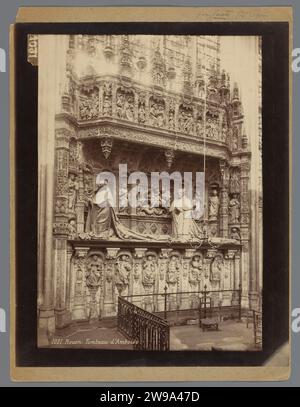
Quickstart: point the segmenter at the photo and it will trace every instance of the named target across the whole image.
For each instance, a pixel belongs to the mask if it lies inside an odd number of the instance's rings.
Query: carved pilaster
[[[228,198],[229,176],[229,169],[226,162],[222,161],[220,163],[221,180],[220,201],[220,209],[219,213],[220,217],[220,233],[222,237],[228,237]]]
[[[58,238],[54,240],[54,257],[55,279],[55,310],[56,328],[62,328],[66,326],[70,323],[70,314],[67,308],[67,298],[68,294],[67,290],[68,278],[68,262],[67,247],[67,243],[66,239],[62,238]]]
[[[173,249],[161,249],[159,256],[159,260],[158,279],[158,284],[157,286],[158,292],[163,293],[167,283],[166,278],[168,269],[169,255],[172,250]],[[158,298],[158,302],[157,306],[158,311],[163,311],[164,309],[164,298],[165,297],[161,296]]]
[[[56,169],[55,197],[54,200],[55,202],[54,235],[63,238],[67,238],[68,230],[68,213],[69,209],[68,194],[68,178],[69,156],[69,135],[66,129],[60,129],[56,131],[56,147],[55,151]],[[55,227],[55,225],[59,225],[59,227]]]
[[[86,273],[86,259],[89,248],[83,247],[75,247],[75,253],[72,264],[73,283],[74,285],[72,290],[74,294],[73,304],[72,311],[72,319],[77,320],[87,320],[86,287],[85,277]]]
[[[241,189],[240,198],[241,207],[240,214],[240,226],[242,249],[242,255],[241,260],[243,273],[241,281],[243,288],[242,299],[242,303],[243,307],[249,307],[249,292],[251,277],[250,273],[255,273],[255,270],[251,270],[250,265],[249,241],[250,237],[249,233],[250,219],[250,203],[249,184],[250,164],[249,159],[246,155],[241,157],[240,174],[240,191]]]
[[[103,284],[103,260],[101,255],[97,253],[90,255],[87,261],[86,268],[85,278],[86,282],[86,286],[88,290],[90,295],[89,310],[89,321],[91,322],[98,319],[101,316],[100,311],[102,309],[102,305],[98,311],[97,307],[98,301],[97,294],[100,289],[100,297],[102,300],[103,296],[102,290]]]

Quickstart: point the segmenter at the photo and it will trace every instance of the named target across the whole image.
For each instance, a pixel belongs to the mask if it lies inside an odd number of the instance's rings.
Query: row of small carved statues
[[[113,100],[111,87],[107,86],[104,91],[101,103],[98,90],[90,95],[84,95],[79,98],[78,114],[80,120],[94,120],[101,116],[114,116],[125,120],[137,122],[142,125],[146,124],[152,126],[181,131],[190,134],[195,134],[202,137],[204,133],[204,122],[202,109],[187,105],[176,106],[173,100],[167,109],[164,98],[156,98],[150,97],[147,101],[145,96],[136,99],[134,92],[117,90],[115,102]],[[217,111],[211,112],[208,111],[206,115],[206,137],[226,142],[228,129],[226,116],[221,117],[226,113]]]
[[[202,254],[195,254],[187,263],[183,264],[181,257],[178,253],[171,253],[167,261],[158,259],[155,253],[147,252],[143,259],[133,260],[131,254],[125,253],[119,255],[113,263],[106,262],[102,253],[95,253],[90,255],[85,259],[75,256],[74,261],[75,269],[77,272],[77,278],[83,278],[83,272],[85,275],[87,287],[91,289],[98,288],[103,285],[104,274],[108,282],[114,281],[120,292],[124,291],[130,284],[131,275],[134,282],[141,282],[143,286],[149,288],[153,287],[157,279],[164,280],[171,288],[178,285],[180,278],[187,278],[191,287],[203,289],[205,285],[209,291],[212,282],[220,282],[225,279],[229,279],[230,267],[222,254],[217,254],[209,263],[203,262]]]

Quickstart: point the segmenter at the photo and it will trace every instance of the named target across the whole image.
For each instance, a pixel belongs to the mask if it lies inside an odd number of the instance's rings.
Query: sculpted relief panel
[[[77,118],[80,122],[85,121],[92,121],[108,117],[123,120],[139,125],[146,125],[166,130],[171,130],[194,136],[202,137],[206,136],[209,140],[216,141],[224,143],[228,141],[230,147],[235,151],[238,147],[238,142],[235,129],[232,134],[231,140],[227,139],[228,125],[231,121],[227,119],[230,109],[230,105],[226,109],[222,106],[207,107],[206,118],[206,124],[204,130],[203,109],[203,101],[190,99],[187,103],[182,101],[179,96],[170,96],[164,92],[153,92],[148,89],[144,89],[139,86],[124,86],[115,80],[105,81],[97,80],[97,82],[92,84],[86,84],[83,79],[81,84],[74,85],[77,91],[73,94],[72,101],[72,108],[68,108],[69,112],[77,112]]]
[[[217,250],[212,257],[206,254],[205,250],[186,249],[185,251],[173,251],[169,248],[151,252],[145,248],[132,248],[127,250],[117,249],[75,249],[75,253],[71,259],[70,290],[70,310],[73,320],[86,319],[92,320],[111,315],[117,315],[117,299],[119,295],[129,299],[138,306],[151,312],[164,311],[165,297],[167,293],[167,311],[173,311],[179,309],[196,309],[205,289],[207,296],[211,296],[214,305],[218,306],[220,301],[229,304],[234,300],[235,296],[231,291],[235,288],[233,263],[234,265],[234,254],[229,256]],[[224,292],[210,293],[211,290],[224,290]]]

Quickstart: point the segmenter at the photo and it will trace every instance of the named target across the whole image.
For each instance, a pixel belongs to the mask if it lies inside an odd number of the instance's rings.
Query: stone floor
[[[254,350],[253,341],[253,328],[252,324],[247,328],[245,322],[237,322],[233,320],[229,321],[224,321],[219,324],[219,330],[215,331],[211,330],[203,332],[201,328],[199,328],[198,324],[185,326],[176,326],[171,328],[171,336],[170,340],[171,344],[171,350],[193,350],[210,351],[214,349],[219,350],[237,350],[239,351]]]
[[[243,351],[250,350],[254,350],[253,343],[253,326],[251,325],[247,328],[245,322],[231,321],[222,321],[219,326],[219,331],[204,331],[197,325],[172,326],[170,332],[170,349],[178,351],[183,350],[198,350],[211,351],[212,349],[221,350],[238,350]],[[50,347],[67,348],[83,348],[120,349],[128,350],[133,349],[133,345],[123,335],[118,332],[116,327],[98,327],[92,326],[90,327],[81,327],[77,329],[69,329],[51,338],[50,343]]]

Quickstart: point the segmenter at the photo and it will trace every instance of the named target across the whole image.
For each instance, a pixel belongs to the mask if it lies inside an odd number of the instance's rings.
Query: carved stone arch
[[[117,255],[116,257],[117,259],[121,257],[122,256],[128,256],[130,259],[131,260],[133,259],[133,255],[131,251],[127,250],[120,250]]]
[[[158,253],[156,251],[152,250],[147,250],[145,253],[145,257],[149,256],[153,256],[157,262],[158,258]]]
[[[105,261],[105,253],[100,249],[90,249],[87,255],[87,262],[92,256],[96,255],[100,257],[103,262]]]
[[[180,259],[182,258],[182,254],[178,251],[176,250],[172,250],[169,254],[169,258],[172,258],[170,257],[175,256],[179,258]]]
[[[203,257],[204,257],[202,252],[197,250],[197,251],[194,252],[192,256],[192,259],[198,256],[199,256],[201,261],[203,262]]]

